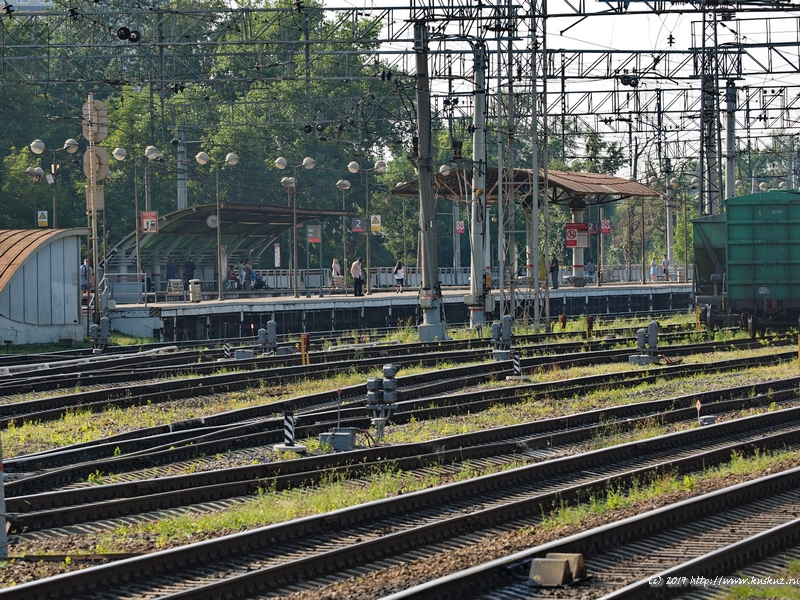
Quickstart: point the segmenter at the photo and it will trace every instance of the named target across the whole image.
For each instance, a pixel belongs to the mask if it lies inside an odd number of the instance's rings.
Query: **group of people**
[[[353,281],[354,296],[364,296],[364,286],[365,280],[362,268],[362,259],[360,256],[351,264],[350,271]],[[402,293],[405,281],[405,268],[402,261],[398,260],[393,270],[396,293]],[[331,268],[331,273],[333,280],[342,276],[341,266],[337,258],[334,257]]]
[[[670,281],[669,269],[670,261],[665,253],[661,262],[662,271],[665,281]],[[651,281],[656,283],[658,276],[658,264],[656,258],[657,257],[653,257],[651,264]]]

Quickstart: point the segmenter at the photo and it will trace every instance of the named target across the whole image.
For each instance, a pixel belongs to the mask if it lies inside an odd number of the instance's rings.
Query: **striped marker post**
[[[521,354],[518,352],[514,352],[512,355],[512,359],[514,375],[518,377],[521,376]]]
[[[294,415],[292,411],[288,411],[284,413],[284,436],[285,440],[284,442],[285,446],[290,447],[294,446],[295,438],[295,428]]]
[[[284,443],[273,446],[274,450],[278,452],[301,454],[306,452],[308,446],[301,444],[295,444],[295,417],[293,411],[286,411],[284,414]]]
[[[229,343],[225,341],[224,346],[224,356],[226,359],[231,358],[231,348]]]

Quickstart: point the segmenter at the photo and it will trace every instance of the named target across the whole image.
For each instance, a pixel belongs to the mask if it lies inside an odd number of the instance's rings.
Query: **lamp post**
[[[32,152],[37,155],[41,155],[43,152],[48,151],[52,153],[51,174],[48,178],[48,182],[53,185],[53,206],[52,208],[53,214],[52,218],[53,228],[57,228],[57,199],[56,176],[57,167],[56,156],[56,152],[65,151],[70,154],[74,154],[78,149],[78,143],[75,139],[69,138],[64,143],[64,147],[57,149],[48,149],[43,141],[38,139],[33,141],[29,146]]]
[[[141,221],[141,216],[139,213],[139,163],[136,155],[133,158],[133,189],[134,231],[136,242],[136,280],[138,281],[142,274],[142,260],[139,245]],[[148,146],[144,151],[143,157],[148,160],[148,164],[162,156],[161,152],[154,146]],[[115,148],[111,154],[115,159],[121,162],[128,158],[128,151],[123,148]],[[147,210],[150,209],[148,197]]]
[[[385,173],[386,169],[386,163],[380,160],[375,162],[373,168],[362,168],[357,161],[350,162],[347,167],[350,172],[354,174],[362,171],[365,175],[366,203],[365,201],[366,235],[366,289],[365,293],[368,295],[372,293],[370,282],[370,256],[371,220],[369,205],[370,200],[369,189],[369,172]]]
[[[300,165],[290,165],[294,172],[294,177],[284,177],[280,182],[288,189],[292,188],[293,194],[293,202],[292,206],[293,218],[293,249],[292,262],[293,294],[295,298],[299,298],[298,288],[297,249],[297,201],[296,178],[298,168],[303,167],[309,170],[313,169],[317,163],[312,157],[305,157]],[[290,166],[286,158],[279,157],[273,162],[279,170],[283,170]]]
[[[25,174],[30,177],[31,177],[34,185],[39,182],[44,175],[44,171],[41,167],[37,166],[38,167],[26,167]],[[38,228],[38,205],[35,192],[33,195],[34,201],[34,209],[35,207],[34,216],[35,228]]]
[[[213,161],[206,152],[202,151],[197,154],[195,158],[198,164],[205,165],[210,162],[213,164],[215,172],[216,212],[217,261],[217,266],[218,300],[224,300],[222,255],[221,234],[220,193],[219,195],[219,169],[220,161]],[[239,158],[235,153],[231,152],[225,156],[224,163],[232,166],[238,164]]]
[[[155,160],[159,160],[164,156],[155,146],[147,146],[144,151],[144,155],[148,160],[145,167],[145,211],[151,211],[151,193],[150,170],[151,163]]]
[[[347,295],[346,276],[346,270],[348,266],[346,254],[346,216],[342,214],[343,242],[343,252],[341,266],[340,266],[344,288],[345,297]],[[343,213],[346,211],[345,198],[345,194],[346,190],[351,189],[351,184],[349,180],[341,180],[337,181],[336,186],[338,189],[342,190],[342,207]]]

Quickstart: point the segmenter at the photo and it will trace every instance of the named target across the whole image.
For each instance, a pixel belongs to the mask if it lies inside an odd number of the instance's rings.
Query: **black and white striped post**
[[[275,451],[288,452],[304,453],[307,449],[305,445],[295,444],[295,417],[293,411],[286,411],[284,414],[284,443],[274,446]]]
[[[291,410],[284,413],[284,444],[287,446],[294,446],[295,438],[295,429],[294,414]]]
[[[519,351],[514,351],[512,354],[512,360],[514,375],[520,378],[521,374],[521,355]]]
[[[231,358],[231,349],[230,345],[231,344],[226,341],[224,344],[224,358],[229,359],[227,358]]]

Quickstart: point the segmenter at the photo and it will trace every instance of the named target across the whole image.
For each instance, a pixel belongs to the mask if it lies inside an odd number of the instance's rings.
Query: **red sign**
[[[459,234],[464,234],[465,232],[465,226],[464,221],[456,221],[456,233]]]
[[[158,213],[155,211],[143,211],[141,214],[142,223],[141,228],[143,234],[154,233],[158,233]]]
[[[588,223],[566,223],[566,247],[571,248],[588,248]]]
[[[317,225],[314,226],[310,225],[307,228],[307,239],[309,243],[321,243],[321,226]]]
[[[610,224],[610,220],[601,220],[601,228],[600,230],[601,234],[610,234],[611,232]]]

